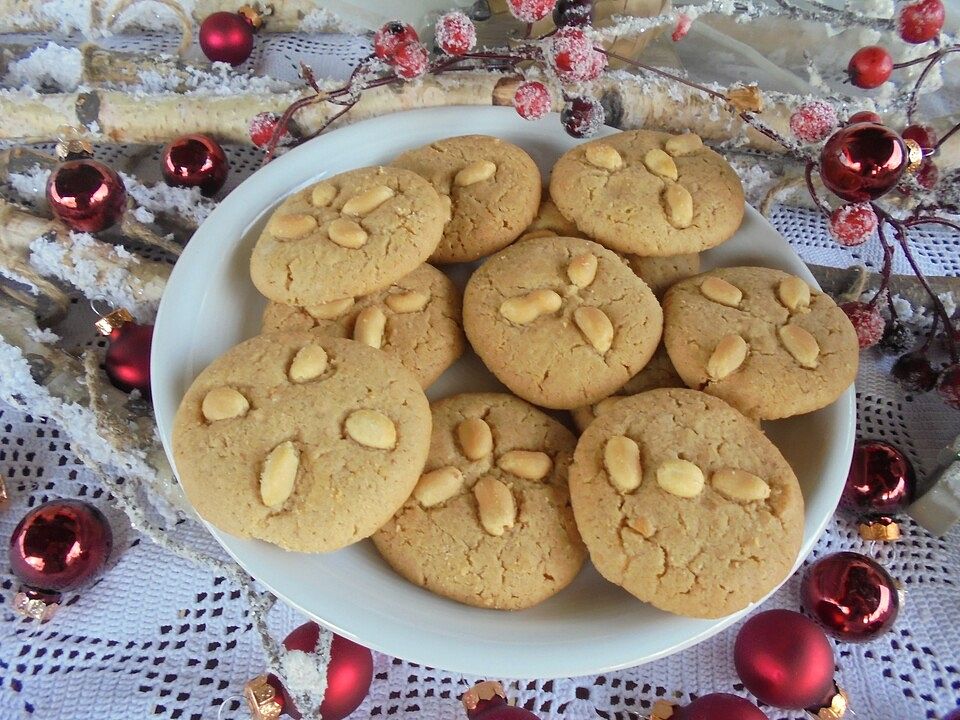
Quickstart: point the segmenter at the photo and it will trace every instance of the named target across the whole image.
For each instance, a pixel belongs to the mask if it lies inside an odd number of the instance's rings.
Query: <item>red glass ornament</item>
[[[953,710],[943,717],[943,720],[960,720],[960,708]]]
[[[916,488],[916,476],[912,465],[902,452],[890,444],[880,441],[858,441],[855,446],[850,468],[840,503],[841,508],[860,514],[894,514],[913,501]]]
[[[511,705],[507,701],[502,685],[495,681],[484,681],[477,684],[463,695],[461,699],[465,709],[468,720],[540,720],[538,716],[523,708]]]
[[[112,329],[108,335],[109,343],[105,358],[105,370],[112,383],[126,393],[136,389],[146,398],[151,397],[150,376],[150,358],[154,325],[142,325],[132,322],[126,322]]]
[[[732,694],[724,693],[713,693],[698,698],[678,711],[678,720],[768,720],[768,716],[749,700]]]
[[[939,35],[945,21],[945,8],[942,0],[920,0],[904,4],[898,16],[898,30],[901,38],[909,43],[917,44],[933,40]]]
[[[54,215],[73,230],[83,232],[96,232],[106,229],[118,221],[122,214],[126,203],[126,191],[123,181],[116,172],[101,162],[88,158],[64,162],[51,173],[46,189],[47,200]]]
[[[252,52],[254,41],[254,28],[246,18],[238,13],[220,11],[209,15],[202,23],[199,30],[199,43],[204,54],[211,62],[225,62],[235,66],[247,60]]]
[[[38,590],[62,592],[76,589],[98,576],[104,567],[112,549],[112,531],[104,515],[92,504],[72,499],[60,499],[47,502],[29,511],[17,525],[11,537],[9,549],[9,559],[12,570],[26,585]]]
[[[936,146],[938,138],[936,130],[928,125],[915,124],[907,126],[902,132],[901,137],[905,140],[913,140],[924,150],[924,154],[930,154]]]
[[[759,613],[746,621],[738,633],[734,650],[734,659],[737,673],[747,689],[763,702],[777,707],[801,709],[823,703],[833,691],[834,658],[832,647],[824,633],[813,621],[797,612],[779,609]]]
[[[857,123],[866,122],[877,124],[882,124],[882,119],[880,115],[872,111],[860,111],[851,116],[850,117],[847,122],[848,125],[857,124]]]
[[[846,642],[864,642],[872,640],[889,630],[895,621],[899,610],[899,598],[893,579],[886,570],[872,559],[855,552],[838,552],[820,559],[808,568],[803,579],[801,589],[803,608],[833,636]]]
[[[897,184],[908,163],[907,149],[902,139],[894,132],[885,126],[873,123],[858,123],[838,130],[825,144],[820,154],[820,175],[826,187],[837,196],[852,202],[861,202],[878,198],[888,192]]]
[[[400,45],[410,42],[415,42],[419,40],[418,34],[412,26],[398,21],[392,21],[383,25],[374,35],[373,41],[374,51],[377,57],[388,62],[392,60],[396,50]]]
[[[854,53],[849,62],[847,70],[850,80],[855,86],[865,89],[872,89],[880,86],[890,78],[893,70],[893,59],[889,52],[881,46],[874,45],[861,48]]]
[[[213,138],[203,134],[188,134],[175,139],[164,148],[161,157],[162,172],[165,180],[169,185],[180,187],[199,187],[202,195],[211,196],[221,189],[227,178],[229,164],[222,148]]]

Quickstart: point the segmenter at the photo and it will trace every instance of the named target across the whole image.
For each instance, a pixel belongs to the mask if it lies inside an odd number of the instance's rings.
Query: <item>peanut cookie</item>
[[[700,259],[697,253],[683,255],[656,257],[646,257],[638,255],[626,255],[627,263],[640,278],[644,280],[658,298],[662,298],[664,294],[672,285],[681,280],[697,274],[700,269]]]
[[[548,237],[521,242],[488,259],[470,278],[464,295],[464,328],[473,348],[495,376],[518,396],[543,407],[568,409],[599,401],[623,385],[646,365],[659,343],[662,327],[662,312],[651,290],[614,253],[591,241],[574,238]]]
[[[425,471],[407,503],[372,538],[378,550],[396,571],[417,585],[460,602],[485,608],[518,609],[533,606],[563,589],[578,574],[586,554],[570,506],[566,472],[577,440],[557,421],[508,393],[461,394],[432,404],[434,430]]]
[[[815,290],[800,278],[778,270],[754,267],[720,268],[677,283],[667,292],[664,302],[665,325],[664,342],[674,366],[687,385],[723,399],[748,416],[759,419],[776,419],[809,412],[833,403],[853,382],[857,374],[859,351],[856,334],[847,317],[827,294]]]
[[[370,295],[333,301],[322,305],[303,308],[269,302],[263,316],[263,331],[319,329],[324,336],[352,338],[390,354],[415,375],[425,389],[462,355],[465,345],[461,322],[461,293],[446,275],[428,264],[424,264],[386,289]]]
[[[592,422],[580,438],[570,473],[570,488],[576,520],[596,569],[607,579],[655,607],[680,615],[712,619],[733,613],[764,597],[789,575],[801,546],[805,508],[799,484],[790,466],[763,432],[722,400],[688,389],[659,389],[629,397]]]
[[[257,289],[271,300],[291,305],[310,306],[370,293],[385,288],[423,263],[439,243],[448,214],[447,208],[431,185],[415,173],[392,167],[369,167],[342,173],[295,193],[280,204],[269,219],[254,248],[250,264],[251,277]]]
[[[430,260],[438,264],[473,261],[497,251],[510,244],[522,233],[536,213],[540,201],[541,181],[539,170],[529,155],[517,146],[497,138],[480,135],[470,135],[445,139],[404,153],[393,161],[394,166],[415,172],[428,180],[439,193],[449,200],[452,216],[443,231],[443,237]]]
[[[179,478],[190,501],[200,515],[221,530],[237,536],[259,538],[293,551],[320,552],[335,550],[372,535],[401,506],[417,483],[429,450],[431,423],[429,404],[415,378],[394,359],[359,342],[326,337],[319,331],[294,331],[257,336],[230,349],[201,372],[184,396],[174,421],[173,448]]]
[[[744,197],[740,179],[723,157],[703,145],[695,134],[677,135],[636,129],[578,145],[563,155],[552,169],[550,195],[563,215],[574,222],[586,235],[616,251],[647,256],[666,256],[693,253],[718,245],[730,238],[739,227],[744,213]]]
[[[555,236],[572,237],[584,237],[574,223],[564,217],[551,199],[544,194],[536,216],[531,222],[519,239],[524,240]]]

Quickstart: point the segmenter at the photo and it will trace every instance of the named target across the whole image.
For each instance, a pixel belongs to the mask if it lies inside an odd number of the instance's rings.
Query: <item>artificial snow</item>
[[[208,70],[190,66],[164,73],[152,68],[141,70],[138,74],[140,82],[134,86],[123,86],[124,91],[138,96],[174,93],[189,95],[204,95],[231,96],[244,93],[274,93],[291,91],[295,89],[292,84],[265,76],[258,76],[237,72],[228,63],[217,62],[212,64]]]
[[[58,335],[50,330],[33,327],[27,327],[26,331],[29,337],[36,342],[51,345],[55,343],[60,339]]]
[[[6,84],[16,87],[28,86],[34,89],[55,89],[61,92],[72,92],[76,90],[82,78],[82,52],[77,48],[68,48],[49,41],[45,46],[35,49],[27,56],[10,64],[5,79]]]
[[[155,215],[144,207],[138,206],[133,213],[133,217],[139,222],[145,224],[152,224],[155,220]]]
[[[309,33],[336,32],[348,34],[362,34],[369,29],[354,21],[340,17],[328,9],[324,8],[314,8],[307,13],[301,21],[298,28],[298,32]]]
[[[120,174],[129,195],[139,206],[152,213],[160,213],[177,216],[186,219],[190,225],[200,225],[215,207],[214,202],[204,197],[197,187],[185,188],[172,187],[162,183],[148,187],[139,182],[135,177],[122,172]]]
[[[37,164],[21,173],[9,173],[7,178],[10,185],[20,198],[33,204],[39,202],[45,197],[46,187],[51,171]]]

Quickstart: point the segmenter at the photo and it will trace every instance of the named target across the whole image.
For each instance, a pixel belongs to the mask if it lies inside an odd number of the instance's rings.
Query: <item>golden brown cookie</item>
[[[302,308],[269,302],[263,316],[262,331],[319,329],[324,336],[352,338],[390,354],[415,375],[424,388],[428,387],[462,355],[465,343],[461,322],[461,293],[445,274],[428,264],[424,264],[386,289],[357,299],[349,298],[306,308]]]
[[[574,223],[564,217],[551,199],[544,192],[537,214],[518,240],[524,240],[555,236],[570,237],[584,237]]]
[[[636,255],[626,255],[627,263],[640,278],[644,280],[658,298],[662,298],[665,292],[674,284],[679,281],[697,274],[700,270],[700,258],[698,253],[660,257],[647,257]]]
[[[199,374],[186,393],[176,415],[173,432],[173,450],[179,478],[192,505],[203,518],[230,535],[259,538],[293,551],[324,552],[344,547],[374,533],[403,504],[416,484],[429,451],[431,420],[428,402],[414,376],[388,355],[357,342],[326,337],[314,330],[259,335],[230,349]]]
[[[509,394],[461,394],[437,402],[432,405],[434,431],[425,471],[409,500],[373,538],[376,547],[393,568],[410,581],[440,595],[474,606],[503,609],[519,609],[533,606],[563,589],[578,573],[586,555],[574,522],[567,485],[567,470],[577,440],[556,420]]]
[[[773,590],[793,570],[803,535],[804,502],[796,476],[775,445],[755,425],[723,401],[690,389],[659,389],[628,397],[590,424],[579,440],[570,474],[570,489],[577,523],[596,569],[607,579],[654,606],[679,615],[714,619],[741,610]]]

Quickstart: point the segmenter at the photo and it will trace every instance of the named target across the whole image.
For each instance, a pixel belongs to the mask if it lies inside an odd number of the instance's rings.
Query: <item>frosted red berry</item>
[[[913,140],[928,154],[936,147],[938,139],[937,133],[931,126],[915,124],[906,127],[901,133],[901,137],[906,140]]]
[[[890,78],[893,70],[893,60],[889,52],[883,47],[876,45],[862,47],[854,53],[849,62],[847,70],[850,81],[857,87],[865,89],[871,89],[881,86]]]
[[[580,138],[592,135],[603,125],[605,117],[604,109],[598,100],[587,96],[577,96],[568,99],[561,112],[561,122],[566,132],[573,137]]]
[[[418,34],[411,25],[397,21],[392,21],[385,24],[374,34],[373,42],[375,55],[382,60],[391,61],[397,48],[402,44],[419,40]]]
[[[953,364],[944,369],[941,373],[937,381],[936,390],[941,397],[947,404],[960,411],[960,364]]]
[[[525,119],[530,120],[540,119],[550,112],[552,103],[550,93],[547,87],[542,83],[534,81],[519,84],[513,99],[513,104],[518,114]]]
[[[939,179],[939,170],[936,164],[930,158],[926,158],[922,162],[920,167],[915,174],[915,178],[920,186],[928,190],[934,189]]]
[[[937,382],[938,376],[926,356],[919,352],[912,352],[901,356],[894,363],[891,369],[891,374],[903,389],[910,392],[927,392],[933,389]]]
[[[873,209],[869,203],[846,204],[831,212],[829,223],[829,231],[832,237],[842,246],[851,247],[863,244],[873,233],[877,229],[878,219]]]
[[[277,126],[280,117],[278,114],[270,112],[262,112],[255,116],[251,121],[248,128],[249,136],[252,143],[258,147],[265,147],[270,141]]]
[[[508,0],[508,6],[511,13],[515,17],[523,22],[532,23],[540,20],[552,12],[556,4],[557,0]]]
[[[832,105],[822,101],[814,101],[800,106],[790,117],[790,126],[792,131],[798,138],[807,142],[817,142],[827,137],[837,125],[838,121],[836,112]]]
[[[916,44],[923,43],[937,38],[943,28],[945,17],[945,10],[942,0],[919,0],[915,2],[911,2],[902,6],[897,19],[898,33],[905,42]]]
[[[558,0],[553,12],[552,17],[554,23],[558,28],[570,26],[575,27],[580,27],[591,24],[592,18],[593,5],[592,0]]]
[[[607,56],[595,49],[591,41],[581,29],[566,27],[557,31],[551,38],[548,54],[552,67],[562,82],[582,82],[592,80],[599,76],[606,65]]]
[[[681,14],[678,18],[673,31],[671,35],[671,39],[676,42],[686,36],[692,24],[692,20],[687,14]]]
[[[869,348],[879,343],[883,336],[885,329],[885,321],[876,307],[863,302],[852,301],[841,304],[840,308],[844,311],[856,331],[859,347],[863,349]]]
[[[452,56],[459,56],[471,51],[477,43],[476,29],[472,21],[464,13],[457,11],[447,13],[440,17],[436,24],[436,39],[438,47],[445,53]]]
[[[417,41],[401,44],[396,48],[391,62],[397,75],[406,80],[414,79],[424,74],[428,68],[429,60],[429,55],[425,47]]]
[[[860,111],[850,116],[847,121],[847,125],[851,125],[861,123],[865,123],[882,124],[882,119],[880,115],[872,111]]]

